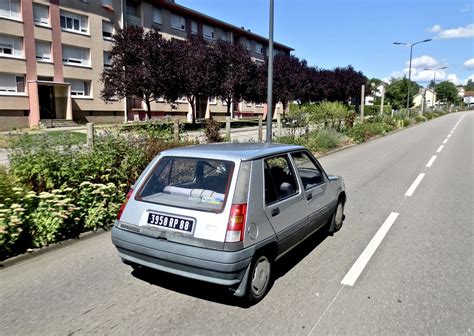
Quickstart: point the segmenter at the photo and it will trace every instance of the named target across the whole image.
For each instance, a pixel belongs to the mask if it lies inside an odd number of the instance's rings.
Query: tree
[[[449,81],[443,81],[437,85],[435,91],[436,91],[437,99],[445,103],[453,103],[457,102],[458,98],[458,92],[455,84]]]
[[[217,89],[215,66],[216,57],[212,57],[210,46],[200,37],[194,37],[186,41],[176,40],[171,40],[170,48],[172,48],[173,61],[170,66],[174,75],[172,76],[173,80],[166,89],[165,96],[169,99],[175,96],[185,96],[191,106],[192,112],[192,123],[194,124],[196,120],[196,106],[197,98],[201,96],[205,97],[209,96],[213,96]]]
[[[167,57],[164,52],[167,48],[168,41],[162,38],[158,31],[152,30],[145,32],[142,27],[130,26],[114,34],[114,43],[110,52],[112,63],[111,68],[105,68],[101,75],[101,81],[105,84],[101,92],[101,98],[106,102],[133,96],[140,98],[146,105],[148,118],[151,119],[151,112],[150,103],[158,98],[163,94],[166,82],[164,67]]]
[[[401,79],[396,79],[392,78],[389,85],[386,88],[385,92],[385,96],[387,100],[395,109],[399,109],[405,107],[407,100],[408,84],[408,80],[405,76]],[[410,107],[414,105],[412,99],[420,90],[420,86],[415,82],[411,81],[410,86]]]
[[[230,116],[231,103],[237,101],[241,101],[246,94],[247,89],[252,79],[253,64],[247,51],[240,43],[236,44],[223,41],[218,41],[212,48],[212,54],[214,67],[210,73],[215,79],[216,87],[215,96],[223,101],[227,103],[227,111],[226,115]]]
[[[469,79],[464,87],[465,91],[474,91],[474,81],[471,79]]]

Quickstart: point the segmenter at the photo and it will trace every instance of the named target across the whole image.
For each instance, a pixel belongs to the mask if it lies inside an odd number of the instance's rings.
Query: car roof
[[[165,156],[178,156],[205,157],[219,159],[225,159],[247,161],[286,152],[307,149],[302,146],[271,143],[213,143],[215,144],[193,145],[195,146],[180,147],[164,151],[161,154]]]

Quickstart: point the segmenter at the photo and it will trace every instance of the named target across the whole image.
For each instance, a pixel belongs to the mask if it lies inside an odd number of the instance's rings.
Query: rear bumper
[[[217,284],[221,285],[232,286],[241,282],[255,252],[255,248],[251,247],[234,252],[215,250],[181,244],[161,239],[157,239],[132,232],[114,226],[112,230],[112,242],[116,247],[121,258],[127,263],[133,263],[190,278]]]

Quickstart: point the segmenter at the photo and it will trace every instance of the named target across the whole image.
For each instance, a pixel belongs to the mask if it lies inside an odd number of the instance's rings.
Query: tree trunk
[[[227,107],[226,105],[227,110],[226,112],[226,116],[229,116],[227,117],[231,116],[230,109],[231,109],[232,99],[226,99]]]
[[[196,102],[195,97],[188,97],[187,99],[191,105],[192,113],[192,124],[195,125],[196,121],[196,108],[195,104]]]
[[[151,120],[151,113],[150,100],[148,97],[146,100],[145,98],[145,103],[147,107],[147,114],[148,120]]]

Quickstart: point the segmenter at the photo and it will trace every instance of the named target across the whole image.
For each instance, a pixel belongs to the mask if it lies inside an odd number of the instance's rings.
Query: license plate
[[[154,213],[149,213],[148,216],[147,223],[151,225],[155,225],[161,227],[178,231],[191,233],[193,229],[195,221],[193,219],[183,218],[172,216]]]

